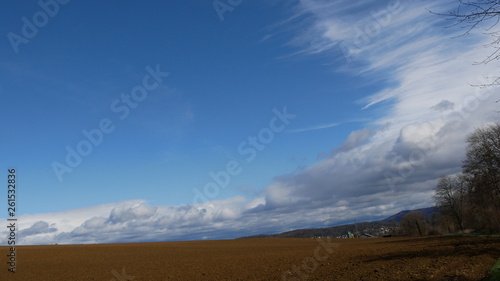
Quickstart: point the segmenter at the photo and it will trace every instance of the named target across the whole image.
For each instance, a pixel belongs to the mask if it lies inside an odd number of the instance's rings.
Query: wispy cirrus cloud
[[[309,131],[326,129],[329,128],[335,127],[341,124],[339,123],[324,123],[326,124],[322,124],[304,128],[286,130],[286,132],[291,133],[297,133]]]
[[[301,50],[296,54],[307,55],[323,55],[341,64],[337,69],[355,76],[382,81],[387,85],[383,89],[368,95],[362,100],[362,110],[369,111],[376,108],[378,117],[372,120],[367,128],[352,132],[341,147],[334,149],[334,153],[328,158],[296,173],[279,177],[266,188],[266,204],[256,209],[263,212],[270,209],[292,210],[300,207],[311,208],[327,205],[334,206],[340,202],[350,211],[370,205],[376,213],[383,206],[392,206],[403,199],[407,208],[433,205],[432,196],[434,186],[439,177],[459,171],[465,151],[465,136],[475,128],[499,119],[495,111],[495,95],[499,88],[472,88],[470,84],[477,84],[498,70],[495,65],[473,66],[473,62],[488,55],[489,50],[482,48],[489,38],[477,33],[461,40],[453,38],[462,30],[444,29],[444,20],[428,11],[445,11],[454,7],[454,1],[438,2],[389,1],[385,2],[357,1],[358,5],[365,5],[366,9],[351,9],[347,15],[340,11],[352,8],[342,5],[343,1],[334,2],[342,6],[339,10],[327,7],[323,1],[303,0],[298,2],[297,9],[309,14],[308,25],[290,42]],[[387,103],[383,107],[375,108],[383,102]]]

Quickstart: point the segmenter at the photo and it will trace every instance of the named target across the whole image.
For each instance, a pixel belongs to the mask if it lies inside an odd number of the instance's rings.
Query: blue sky
[[[432,206],[432,189],[439,177],[460,171],[466,133],[499,119],[494,105],[496,88],[480,89],[469,84],[479,84],[496,69],[494,63],[473,66],[492,50],[482,47],[490,39],[479,32],[458,39],[463,30],[446,28],[446,20],[427,11],[447,12],[455,7],[455,1],[356,1],[235,1],[228,11],[227,1],[206,1],[163,3],[159,1],[43,1],[39,2],[7,1],[1,19],[4,39],[0,45],[0,93],[2,97],[2,167],[17,167],[19,179],[20,240],[26,244],[216,239],[381,218],[405,209]],[[67,164],[68,151],[79,153],[82,160]],[[220,185],[210,174],[218,174],[227,186]],[[93,132],[94,143],[82,131]],[[254,136],[258,143],[250,144]]]

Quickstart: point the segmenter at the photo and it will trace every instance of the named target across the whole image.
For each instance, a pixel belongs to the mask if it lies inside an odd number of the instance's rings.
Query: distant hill
[[[439,210],[433,206],[428,208],[425,208],[413,210],[406,210],[382,220],[371,222],[364,222],[353,224],[342,225],[325,228],[304,229],[300,229],[274,234],[265,234],[242,237],[240,239],[255,238],[300,238],[323,237],[331,237],[333,238],[345,235],[349,232],[353,233],[358,232],[367,237],[372,235],[380,237],[391,233],[394,228],[394,223],[400,223],[404,215],[412,211],[417,211],[421,212],[426,216],[430,216]]]
[[[358,232],[362,234],[378,235],[380,236],[385,235],[389,233],[391,229],[391,223],[377,222],[361,222],[363,223],[350,224],[330,227],[326,228],[306,229],[302,229],[294,230],[276,234],[266,234],[250,236],[240,238],[300,238],[323,237],[331,237],[333,238],[345,235],[349,232],[353,233]]]
[[[405,215],[413,211],[417,211],[422,213],[425,216],[431,216],[440,210],[436,207],[427,207],[429,208],[425,208],[413,210],[405,210],[398,213],[385,219],[378,221],[380,222],[389,223],[396,222],[400,223]]]

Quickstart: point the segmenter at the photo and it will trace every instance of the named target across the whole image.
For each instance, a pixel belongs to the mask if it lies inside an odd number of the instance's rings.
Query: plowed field
[[[423,238],[345,239],[252,239],[213,241],[151,243],[83,245],[24,246],[17,247],[16,273],[9,273],[7,261],[8,247],[0,247],[1,258],[0,280],[13,281],[56,281],[103,280],[107,281],[142,280],[396,280],[478,280],[485,278],[488,270],[500,256],[500,238],[429,237]]]

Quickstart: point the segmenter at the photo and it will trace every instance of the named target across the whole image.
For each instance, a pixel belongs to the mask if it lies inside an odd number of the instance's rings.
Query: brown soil
[[[0,280],[13,281],[103,280],[107,281],[144,280],[399,280],[480,280],[486,277],[488,270],[500,256],[500,238],[427,237],[423,238],[345,239],[322,239],[321,243],[316,239],[252,239],[211,241],[122,244],[32,246],[17,247],[17,273],[8,273],[7,257],[8,247],[1,247]]]

